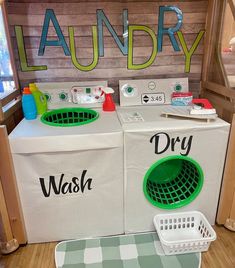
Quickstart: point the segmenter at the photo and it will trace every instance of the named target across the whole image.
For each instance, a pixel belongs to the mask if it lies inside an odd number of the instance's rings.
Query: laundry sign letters
[[[75,30],[73,26],[68,26],[69,42],[66,42],[65,37],[61,29],[60,24],[53,9],[46,9],[41,33],[40,42],[38,45],[38,56],[44,56],[47,47],[62,47],[65,57],[70,57],[71,61],[76,68],[81,71],[91,71],[97,66],[100,57],[105,57],[105,51],[104,46],[105,42],[104,37],[104,27],[107,28],[122,54],[127,58],[127,68],[130,70],[138,70],[146,68],[152,65],[158,54],[162,53],[163,49],[163,36],[168,36],[174,52],[178,52],[183,51],[185,59],[185,71],[186,73],[190,72],[191,59],[199,44],[205,32],[204,30],[200,30],[195,39],[192,45],[188,45],[185,40],[184,35],[181,30],[183,22],[183,13],[177,6],[159,6],[159,14],[156,18],[157,30],[144,25],[129,24],[128,15],[128,10],[124,9],[122,14],[123,26],[123,33],[121,38],[120,38],[103,10],[99,9],[96,11],[97,25],[91,26],[93,50],[93,57],[92,62],[88,65],[82,65],[77,58],[76,44],[75,39]],[[147,61],[139,64],[134,64],[134,36],[142,31],[151,38],[152,50]],[[27,55],[24,43],[23,27],[19,25],[14,26],[19,55],[21,70],[25,72],[47,70],[47,65],[29,66],[27,59]],[[170,27],[166,27],[164,21],[166,16],[175,16],[177,20],[176,24]],[[56,35],[55,39],[48,38],[48,32],[50,23],[52,25],[55,31]]]

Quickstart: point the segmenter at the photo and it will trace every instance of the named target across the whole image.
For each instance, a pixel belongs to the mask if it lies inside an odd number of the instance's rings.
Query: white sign
[[[141,96],[142,104],[146,105],[159,104],[164,104],[165,102],[165,94],[163,93],[150,93],[152,94],[146,93],[148,94],[142,94]]]

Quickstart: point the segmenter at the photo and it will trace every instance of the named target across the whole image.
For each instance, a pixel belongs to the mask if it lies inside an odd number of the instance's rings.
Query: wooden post
[[[5,126],[0,126],[0,177],[3,190],[5,198],[6,205],[9,217],[13,237],[17,240],[19,244],[25,244],[27,241],[25,229],[22,212],[19,197],[16,181],[13,163],[6,128]]]
[[[214,36],[213,34],[215,18],[214,15],[216,8],[216,6],[217,2],[213,0],[209,0],[208,3],[208,10],[206,22],[206,29],[204,47],[203,67],[202,76],[202,81],[208,81],[209,75],[209,71],[211,60],[214,40]]]
[[[9,219],[3,191],[1,181],[0,182],[0,204],[1,224],[0,235],[1,233],[0,252],[3,254],[8,254],[15,251],[17,248],[18,250],[19,245],[17,240],[13,238],[13,236]]]
[[[225,73],[223,65],[221,62],[221,42],[223,15],[226,4],[226,0],[209,0],[208,5],[208,11],[206,23],[206,31],[205,40],[204,55],[202,73],[202,82],[207,82],[208,81],[218,83],[218,84],[228,86],[228,82]],[[203,97],[204,92],[204,88],[202,88],[200,93]]]
[[[233,118],[232,123],[230,135],[228,147],[227,158],[225,166],[223,181],[223,182],[220,199],[217,218],[217,223],[222,224],[224,224],[228,218],[230,218],[231,213],[235,216],[235,212],[232,212],[233,200],[234,195],[235,191],[235,114],[233,114]]]
[[[1,221],[3,229],[2,231],[1,229],[1,242],[4,241],[9,241],[13,239],[13,235],[12,232],[8,215],[7,207],[6,206],[5,199],[2,187],[1,180],[0,182],[0,205]]]
[[[0,102],[0,121],[1,123],[4,119],[4,114],[3,113],[1,101]]]

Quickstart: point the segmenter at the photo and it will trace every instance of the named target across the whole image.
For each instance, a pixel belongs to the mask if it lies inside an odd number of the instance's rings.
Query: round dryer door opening
[[[190,203],[197,197],[200,192],[202,188],[204,178],[202,169],[198,163],[194,160],[188,157],[184,156],[174,155],[176,156],[170,156],[162,159],[153,164],[147,172],[144,178],[143,189],[146,197],[150,203],[157,207],[164,209],[174,209],[182,207]]]

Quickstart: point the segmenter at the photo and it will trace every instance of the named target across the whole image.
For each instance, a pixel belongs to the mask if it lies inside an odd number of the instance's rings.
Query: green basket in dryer
[[[200,192],[202,188],[204,179],[203,172],[199,164],[194,160],[190,158],[185,156],[176,155],[163,158],[152,165],[145,175],[143,185],[143,190],[146,197],[150,203],[157,207],[164,209],[174,209],[182,207],[190,203],[197,197]]]
[[[65,127],[79,126],[81,125],[88,124],[98,119],[99,115],[99,113],[94,110],[85,108],[79,108],[81,107],[77,108],[68,108],[58,109],[52,110],[43,114],[41,117],[41,121],[45,124],[52,126]]]

